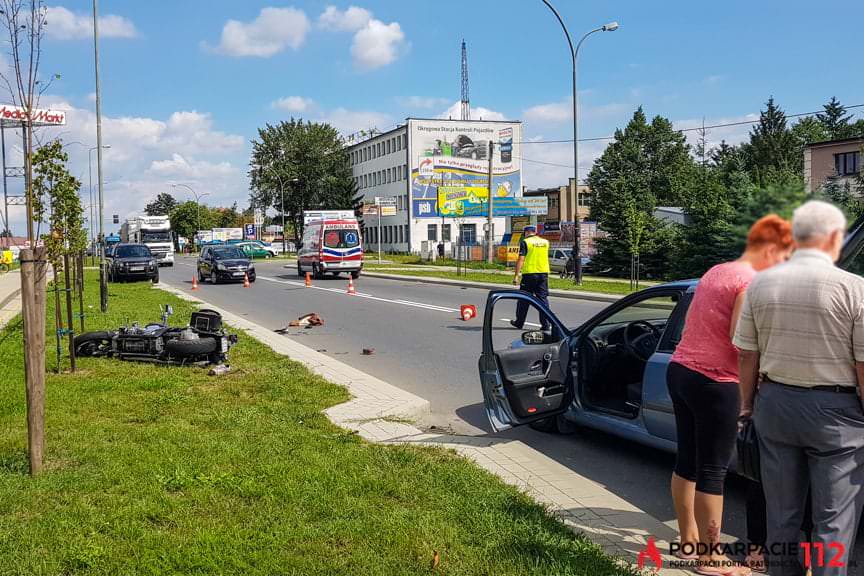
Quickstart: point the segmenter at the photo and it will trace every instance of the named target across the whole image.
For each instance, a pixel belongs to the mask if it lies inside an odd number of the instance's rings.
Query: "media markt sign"
[[[0,121],[11,123],[25,123],[31,120],[34,125],[49,125],[58,126],[66,124],[66,112],[61,110],[39,109],[32,109],[29,117],[25,108],[11,105],[0,105]]]

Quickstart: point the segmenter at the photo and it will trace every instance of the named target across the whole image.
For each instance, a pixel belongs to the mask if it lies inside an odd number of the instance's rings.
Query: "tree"
[[[146,205],[145,209],[145,213],[150,216],[170,215],[173,210],[178,204],[176,199],[169,193],[163,193],[159,193],[155,200]]]
[[[625,128],[617,130],[614,139],[594,165],[587,180],[594,195],[591,215],[609,236],[598,241],[598,254],[594,259],[599,269],[609,269],[614,274],[629,274],[634,236],[633,224],[637,224],[644,230],[637,235],[641,262],[668,263],[668,257],[654,258],[653,250],[663,250],[671,235],[652,215],[658,205],[679,206],[692,186],[696,168],[683,135],[673,129],[670,121],[658,116],[649,124],[643,111],[640,107]],[[651,269],[646,271],[648,276],[657,277],[666,274],[666,269]],[[640,212],[643,216],[634,216],[633,210]]]
[[[836,97],[832,97],[830,101],[823,106],[824,112],[816,114],[816,118],[825,131],[828,137],[825,139],[832,140],[846,138],[851,136],[852,127],[850,123],[853,114],[848,114],[845,107],[838,101]]]
[[[807,145],[812,143],[825,141],[831,139],[830,134],[822,122],[811,116],[807,116],[800,119],[792,128],[792,132],[798,141],[798,145],[802,150]]]
[[[49,233],[43,236],[49,259],[57,266],[64,254],[77,253],[85,249],[87,244],[87,236],[84,227],[84,213],[79,194],[81,183],[71,175],[66,167],[68,156],[64,150],[60,140],[55,140],[38,149],[33,156],[33,166],[34,170],[33,189],[34,215],[38,221],[44,221],[47,214],[50,220]]]
[[[198,230],[208,230],[216,226],[213,218],[212,213],[205,205],[200,205],[192,200],[178,204],[170,214],[172,226],[177,235],[191,240],[195,235]]]
[[[705,169],[700,184],[685,204],[685,213],[688,217],[688,224],[680,227],[674,269],[675,276],[682,278],[699,277],[712,266],[737,257],[738,249],[733,222],[735,214],[735,210],[729,199],[733,197],[722,183],[722,174],[717,170]]]
[[[272,207],[281,212],[284,197],[284,208],[287,216],[291,221],[299,239],[303,232],[303,211],[313,209],[357,209],[359,205],[356,186],[343,142],[335,128],[325,123],[305,122],[293,119],[274,126],[268,124],[258,132],[259,139],[252,142],[253,150],[250,162],[251,200],[254,205]]]
[[[230,208],[218,207],[210,208],[211,218],[214,223],[213,227],[232,228],[241,227],[244,223],[244,219],[242,214],[238,212],[236,202]]]
[[[753,181],[759,185],[766,185],[776,181],[783,181],[789,173],[800,174],[803,166],[803,159],[799,143],[793,134],[788,130],[785,113],[775,103],[772,96],[766,104],[766,109],[760,113],[759,123],[751,130],[749,143],[743,146],[747,167]]]

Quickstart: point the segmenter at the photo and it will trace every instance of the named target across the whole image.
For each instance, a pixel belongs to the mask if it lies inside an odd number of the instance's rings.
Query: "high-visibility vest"
[[[549,258],[549,243],[547,240],[537,236],[531,236],[523,240],[527,246],[527,253],[521,271],[524,274],[550,273]]]

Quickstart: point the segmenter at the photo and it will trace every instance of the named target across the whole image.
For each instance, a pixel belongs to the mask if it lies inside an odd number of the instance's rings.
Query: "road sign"
[[[245,224],[244,228],[245,238],[248,239],[256,239],[256,226],[253,224]]]
[[[397,212],[397,199],[394,197],[375,197],[375,203],[380,206],[380,210],[381,216],[395,216]]]

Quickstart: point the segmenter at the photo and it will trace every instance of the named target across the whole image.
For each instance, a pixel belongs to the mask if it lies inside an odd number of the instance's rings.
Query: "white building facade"
[[[424,241],[454,243],[458,234],[464,244],[484,243],[488,208],[489,144],[492,144],[492,191],[496,208],[521,195],[521,122],[471,121],[408,118],[406,123],[392,130],[349,145],[348,150],[353,176],[365,203],[373,204],[376,197],[395,198],[396,215],[381,217],[381,246],[384,251],[420,253]],[[378,215],[364,217],[366,245],[370,248],[377,248],[379,232]],[[497,216],[493,221],[494,238],[499,242],[505,231],[506,218]]]

